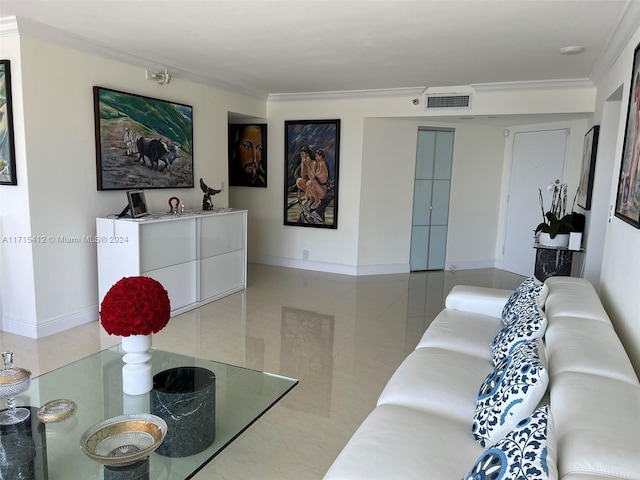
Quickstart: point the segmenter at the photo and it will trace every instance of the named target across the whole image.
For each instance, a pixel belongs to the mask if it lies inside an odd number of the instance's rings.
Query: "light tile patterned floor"
[[[379,394],[396,368],[413,349],[430,323],[442,308],[446,295],[455,284],[465,284],[513,289],[523,280],[521,276],[494,269],[385,275],[357,277],[260,265],[249,264],[247,290],[170,319],[166,328],[154,337],[154,347],[294,377],[301,381],[297,387],[197,475],[195,479],[238,480],[254,479],[287,480],[320,479],[358,426],[374,407]],[[119,338],[106,335],[96,321],[40,340],[35,340],[0,332],[0,348],[16,351],[16,364],[38,375],[119,343]]]

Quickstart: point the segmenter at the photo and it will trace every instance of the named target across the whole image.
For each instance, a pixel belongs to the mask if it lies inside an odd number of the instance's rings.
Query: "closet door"
[[[414,190],[413,212],[410,265],[411,271],[434,270],[444,269],[445,265],[450,191],[454,132],[450,130],[436,130],[418,129],[418,138]]]

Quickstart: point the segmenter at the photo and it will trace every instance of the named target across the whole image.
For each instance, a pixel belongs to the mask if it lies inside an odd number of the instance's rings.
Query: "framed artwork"
[[[0,185],[17,185],[15,151],[15,147],[13,129],[13,118],[11,85],[10,60],[0,60]]]
[[[229,149],[228,159],[229,163],[229,186],[267,187],[267,124],[253,124],[229,124],[228,131],[229,139],[228,143]]]
[[[622,158],[617,190],[615,216],[640,229],[640,191],[638,171],[638,164],[640,156],[640,45],[635,47],[626,124]]]
[[[148,215],[148,210],[145,196],[144,191],[140,190],[131,190],[127,192],[127,196],[129,209],[129,213],[132,218],[137,218],[142,217]]]
[[[578,205],[586,210],[591,210],[592,193],[594,180],[595,166],[599,132],[599,126],[593,126],[584,137],[583,154],[577,200]]]
[[[284,225],[337,229],[338,222],[338,185],[339,161],[340,119],[333,120],[319,120],[285,121],[285,160]]]
[[[194,188],[193,155],[193,108],[190,106],[99,87],[93,87],[96,148],[97,190],[110,190],[172,188]]]

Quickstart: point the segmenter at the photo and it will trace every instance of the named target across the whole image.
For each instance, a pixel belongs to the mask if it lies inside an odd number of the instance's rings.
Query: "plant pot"
[[[551,238],[549,233],[539,232],[538,237],[538,244],[542,246],[555,247],[567,247],[569,244],[569,234],[556,234],[555,238]]]

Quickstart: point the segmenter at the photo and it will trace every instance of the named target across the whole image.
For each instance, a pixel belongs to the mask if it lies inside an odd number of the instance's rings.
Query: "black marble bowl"
[[[163,443],[156,452],[161,455],[169,457],[183,457],[197,454],[207,449],[215,441],[215,374],[207,369],[199,367],[179,367],[159,372],[153,379],[153,389],[151,393],[151,413],[165,420],[168,426],[168,432]]]

